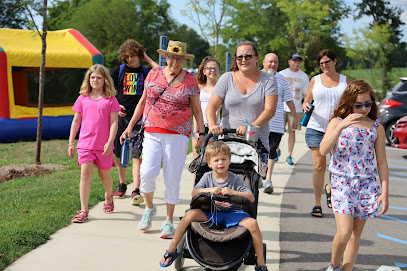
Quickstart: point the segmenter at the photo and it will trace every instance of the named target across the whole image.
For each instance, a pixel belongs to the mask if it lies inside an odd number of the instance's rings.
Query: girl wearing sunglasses
[[[320,146],[320,153],[323,157],[332,151],[329,169],[332,174],[331,183],[333,210],[337,226],[337,232],[333,241],[331,261],[327,271],[338,270],[352,270],[358,252],[361,234],[367,219],[372,218],[378,215],[378,208],[382,203],[381,215],[387,212],[388,206],[388,187],[389,177],[385,146],[385,131],[380,121],[374,93],[370,85],[362,80],[357,80],[347,86],[332,116]],[[375,177],[378,169],[381,187]],[[373,163],[375,154],[377,163]],[[379,197],[380,187],[383,192]],[[340,264],[343,257],[343,268]]]
[[[320,143],[324,135],[331,115],[346,87],[350,82],[348,78],[336,72],[336,67],[337,61],[335,52],[327,49],[321,51],[318,55],[316,61],[322,72],[322,73],[312,78],[310,82],[302,107],[305,113],[310,109],[312,100],[315,107],[308,123],[305,135],[305,139],[308,146],[312,150],[313,166],[313,184],[315,203],[310,215],[316,217],[322,217],[321,196],[324,185],[324,180],[326,168],[326,157],[319,154]],[[328,208],[332,208],[331,199],[331,191],[329,183],[325,186],[325,190],[327,197],[327,204]]]

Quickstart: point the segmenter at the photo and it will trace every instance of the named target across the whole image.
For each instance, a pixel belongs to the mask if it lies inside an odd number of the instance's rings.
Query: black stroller
[[[183,270],[184,258],[191,258],[208,270],[237,270],[241,264],[252,265],[256,265],[256,258],[250,233],[245,227],[221,228],[198,222],[192,222],[185,234],[179,243],[177,249],[180,253],[179,257],[174,261],[175,270]],[[254,204],[245,198],[234,196],[224,196],[218,195],[214,196],[217,200],[238,202],[244,211],[256,218],[259,192],[258,185],[260,178],[265,176],[267,169],[267,165],[262,162],[260,155],[255,145],[243,139],[237,138],[229,138],[227,139],[222,139],[231,149],[232,158],[229,171],[239,175],[254,194],[255,200]],[[205,139],[200,155],[190,164],[189,171],[196,174],[195,184],[200,180],[204,173],[210,171],[205,158],[205,148],[212,135],[211,132]],[[203,193],[194,197],[191,202],[191,208],[209,209],[211,202],[211,195],[208,193]],[[236,129],[224,129],[224,134],[235,133]],[[263,256],[266,260],[266,244],[263,244],[264,250]]]

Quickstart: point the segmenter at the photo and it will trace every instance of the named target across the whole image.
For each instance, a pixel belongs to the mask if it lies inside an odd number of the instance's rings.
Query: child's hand
[[[126,109],[123,105],[119,105],[121,110],[118,112],[119,117],[123,117],[127,115],[126,110]]]
[[[214,187],[212,188],[211,188],[209,192],[212,194],[219,195],[217,194],[221,194],[222,190],[220,187]]]
[[[112,144],[108,142],[108,144],[107,142],[104,146],[104,150],[102,154],[102,156],[105,156],[110,155],[111,151],[112,153]]]
[[[379,197],[377,204],[379,208],[381,204],[382,205],[382,209],[380,213],[378,214],[381,215],[382,215],[386,213],[388,209],[389,204],[388,203],[388,196],[383,194]]]
[[[75,145],[72,145],[68,147],[68,155],[73,159],[74,159]]]
[[[353,124],[359,123],[360,120],[363,115],[361,114],[355,113],[351,113],[344,119],[340,123],[340,124],[343,130],[344,129],[348,127]]]
[[[234,190],[233,190],[228,187],[223,187],[221,191],[222,195],[231,195],[231,197],[234,193]]]

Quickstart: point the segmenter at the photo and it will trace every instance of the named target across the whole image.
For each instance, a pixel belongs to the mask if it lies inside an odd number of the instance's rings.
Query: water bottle
[[[120,166],[124,168],[127,168],[129,164],[129,140],[130,139],[126,138],[123,143],[121,151]]]
[[[304,114],[300,124],[302,124],[300,125],[306,127],[309,121],[311,115],[313,111],[315,106],[312,104],[310,104],[311,108]]]

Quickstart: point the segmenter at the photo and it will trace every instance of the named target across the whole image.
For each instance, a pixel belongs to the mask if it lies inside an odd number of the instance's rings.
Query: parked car
[[[393,134],[398,140],[398,144],[394,143],[391,145],[398,148],[407,149],[406,141],[407,137],[407,116],[404,116],[397,121],[395,129]]]
[[[407,115],[407,77],[401,77],[399,83],[394,86],[392,90],[387,93],[386,97],[380,104],[380,113],[383,125],[386,132],[386,138],[389,145],[395,144],[399,143],[396,137],[394,137],[394,128],[395,130],[397,120],[406,115]]]

